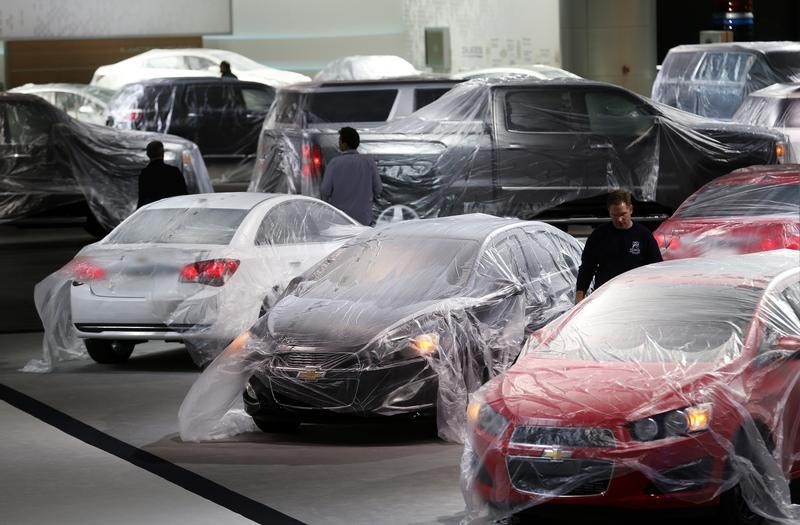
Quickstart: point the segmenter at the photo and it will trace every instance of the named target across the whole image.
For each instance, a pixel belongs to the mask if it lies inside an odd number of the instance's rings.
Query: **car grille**
[[[559,496],[589,496],[601,494],[607,490],[613,473],[613,463],[608,461],[575,459],[555,460],[539,458],[521,457],[511,457],[507,458],[507,466],[511,482],[514,488],[522,492]]]
[[[534,426],[521,426],[515,428],[510,440],[511,444],[522,445],[554,446],[571,447],[614,447],[616,442],[612,430],[600,428],[578,428]]]
[[[358,357],[352,353],[305,352],[299,351],[280,353],[273,358],[273,368],[283,368],[300,369],[310,367],[328,370],[335,369],[346,369],[357,368],[359,364]]]

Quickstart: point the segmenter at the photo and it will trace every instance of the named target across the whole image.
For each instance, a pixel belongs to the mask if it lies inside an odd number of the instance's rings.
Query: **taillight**
[[[783,247],[780,239],[772,237],[768,237],[761,240],[759,247],[759,251],[767,251],[779,249]]]
[[[323,158],[321,148],[315,144],[304,143],[302,146],[302,151],[301,166],[303,176],[307,178],[321,178],[323,167]]]
[[[775,149],[775,153],[777,158],[777,162],[780,164],[786,163],[786,147],[785,143],[781,142],[776,142]]]
[[[75,258],[67,264],[66,269],[74,281],[81,282],[87,282],[100,280],[105,278],[106,274],[105,269],[84,258]]]
[[[211,260],[200,261],[186,265],[180,270],[180,282],[187,282],[203,284],[213,286],[222,286],[230,276],[234,274],[239,267],[240,261],[235,259],[215,259]]]
[[[143,110],[139,109],[133,109],[123,115],[123,120],[127,120],[132,122],[136,122],[140,121],[143,117]]]

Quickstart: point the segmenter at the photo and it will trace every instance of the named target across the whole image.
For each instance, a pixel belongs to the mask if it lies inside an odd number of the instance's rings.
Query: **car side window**
[[[243,106],[235,86],[221,82],[217,84],[209,85],[187,86],[184,97],[186,102],[186,106],[190,112],[199,113],[207,113],[224,111]]]
[[[174,55],[172,56],[165,56],[150,58],[146,63],[147,67],[151,68],[172,69],[188,69],[182,57]]]
[[[586,92],[585,101],[591,132],[596,134],[609,135],[632,135],[636,136],[646,133],[651,127],[654,119],[642,109],[642,102],[622,93],[617,93],[609,91],[601,91],[599,92]]]
[[[269,211],[263,220],[256,235],[256,245],[282,245],[321,242],[330,242],[342,237],[335,230],[335,226],[352,226],[350,222],[338,212],[324,204],[311,201],[302,200],[279,204]]]
[[[743,82],[755,59],[754,56],[748,53],[735,53],[725,52],[723,53],[705,53],[694,75],[694,80],[721,82]]]
[[[241,91],[245,108],[249,112],[262,113],[267,112],[275,97],[275,91],[270,89],[247,88],[243,87]]]
[[[418,88],[414,90],[414,111],[423,107],[435,101],[451,89],[448,86],[443,88]]]
[[[36,107],[31,104],[5,104],[5,117],[3,123],[4,141],[7,144],[31,145],[36,142],[42,144],[47,142],[50,130],[53,123],[52,119],[42,107]]]
[[[786,335],[800,335],[800,282],[796,282],[786,287],[779,293],[772,295],[771,299],[764,301],[763,314],[765,322],[759,353],[767,352],[773,349],[777,338]]]
[[[185,58],[188,69],[195,70],[208,70],[216,65],[213,61],[204,57],[196,56],[186,56]]]
[[[537,90],[509,91],[505,98],[506,125],[508,130],[524,132],[580,132],[586,130],[585,116],[579,107],[575,107],[573,94],[569,91],[563,90]]]
[[[528,231],[529,245],[526,255],[537,259],[537,263],[542,267],[541,278],[546,281],[551,290],[556,293],[569,293],[574,289],[575,283],[574,277],[577,273],[579,264],[571,250],[564,246],[562,242],[549,232],[543,231],[534,232]]]

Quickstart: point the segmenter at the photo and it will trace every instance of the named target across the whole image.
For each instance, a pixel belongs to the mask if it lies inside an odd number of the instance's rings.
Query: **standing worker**
[[[358,153],[357,149],[360,143],[359,133],[353,127],[344,127],[339,130],[339,148],[342,154],[331,160],[325,170],[321,188],[321,195],[323,199],[349,215],[363,225],[374,225],[373,217],[372,204],[376,202],[382,190],[382,185],[374,160],[367,156]]]
[[[137,209],[147,204],[168,197],[188,194],[184,176],[177,167],[164,163],[164,144],[160,141],[152,141],[146,145],[146,152],[150,161],[148,165],[142,169],[139,178],[139,191]]]
[[[595,289],[614,277],[632,269],[649,264],[662,261],[660,250],[650,230],[632,221],[632,206],[630,194],[625,191],[614,191],[608,195],[607,206],[612,222],[598,227],[593,231],[587,240],[583,251],[581,265],[578,273],[575,300],[576,304],[583,300],[593,277],[595,282]]]
[[[221,61],[219,66],[221,78],[230,78],[237,79],[238,77],[232,73],[230,63],[225,60]]]

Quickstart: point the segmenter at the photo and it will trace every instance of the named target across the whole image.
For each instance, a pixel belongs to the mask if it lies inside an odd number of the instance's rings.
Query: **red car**
[[[741,254],[785,248],[800,250],[800,165],[784,165],[780,166],[757,166],[736,170],[705,185],[687,199],[669,219],[660,225],[654,234],[665,260],[693,257],[708,255]]]
[[[790,505],[788,478],[800,477],[800,251],[782,250],[739,256],[671,261],[643,267],[614,278],[563,318],[534,334],[519,361],[503,375],[496,377],[475,394],[468,408],[469,431],[461,473],[472,515],[515,513],[538,503],[654,509],[719,505],[726,523],[755,524],[765,516],[782,517],[797,511]]]

